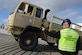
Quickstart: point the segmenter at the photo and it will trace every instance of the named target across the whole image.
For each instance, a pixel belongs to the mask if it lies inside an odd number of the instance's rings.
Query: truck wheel
[[[19,42],[20,48],[27,51],[29,50],[33,50],[37,45],[38,43],[38,39],[35,33],[31,32],[28,32],[22,35],[21,36]]]

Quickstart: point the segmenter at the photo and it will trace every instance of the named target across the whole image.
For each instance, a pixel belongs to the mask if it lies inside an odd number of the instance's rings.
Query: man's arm
[[[81,41],[80,36],[77,42],[76,51],[77,54],[80,49],[81,45]]]
[[[56,32],[50,32],[47,30],[43,31],[46,32],[44,33],[52,37],[56,38],[60,38],[60,31]]]
[[[60,31],[56,32],[49,32],[49,31],[45,29],[46,28],[42,26],[41,29],[44,33],[45,31],[45,34],[55,38],[60,38]]]

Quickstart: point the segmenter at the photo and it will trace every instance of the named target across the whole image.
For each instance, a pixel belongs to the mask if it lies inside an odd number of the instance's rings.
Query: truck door
[[[23,27],[23,28],[29,25],[32,25],[33,23],[33,18],[34,20],[33,13],[33,9],[34,7],[32,5],[24,3],[22,3],[19,8],[17,13],[15,17],[15,20],[16,26]],[[20,20],[20,21],[19,22],[19,20]]]
[[[33,25],[37,27],[41,27],[42,20],[42,16],[43,10],[39,8],[34,9],[36,10],[35,13],[35,18],[33,24]]]

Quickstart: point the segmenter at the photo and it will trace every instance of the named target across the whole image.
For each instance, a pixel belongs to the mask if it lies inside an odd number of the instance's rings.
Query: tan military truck
[[[15,38],[16,41],[18,41],[20,48],[24,50],[32,50],[37,46],[38,42],[38,38],[40,38],[46,41],[49,45],[53,45],[56,41],[56,39],[46,35],[44,32],[42,32],[40,28],[42,27],[40,26],[43,26],[48,30],[52,32],[58,31],[58,30],[62,28],[61,25],[57,24],[58,23],[54,23],[51,21],[47,21],[47,17],[46,17],[48,12],[51,10],[47,9],[45,10],[44,19],[43,16],[43,8],[40,7],[33,4],[27,2],[21,1],[17,6],[15,10],[14,9],[14,13],[13,11],[9,16],[8,21],[8,29]],[[55,18],[59,20],[63,20],[54,16],[51,18]],[[81,31],[78,31],[82,37]]]

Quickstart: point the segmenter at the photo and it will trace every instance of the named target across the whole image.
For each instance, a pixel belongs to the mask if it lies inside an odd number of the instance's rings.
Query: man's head
[[[63,28],[69,28],[71,24],[71,21],[68,19],[64,19],[66,20],[63,20],[62,24]]]

